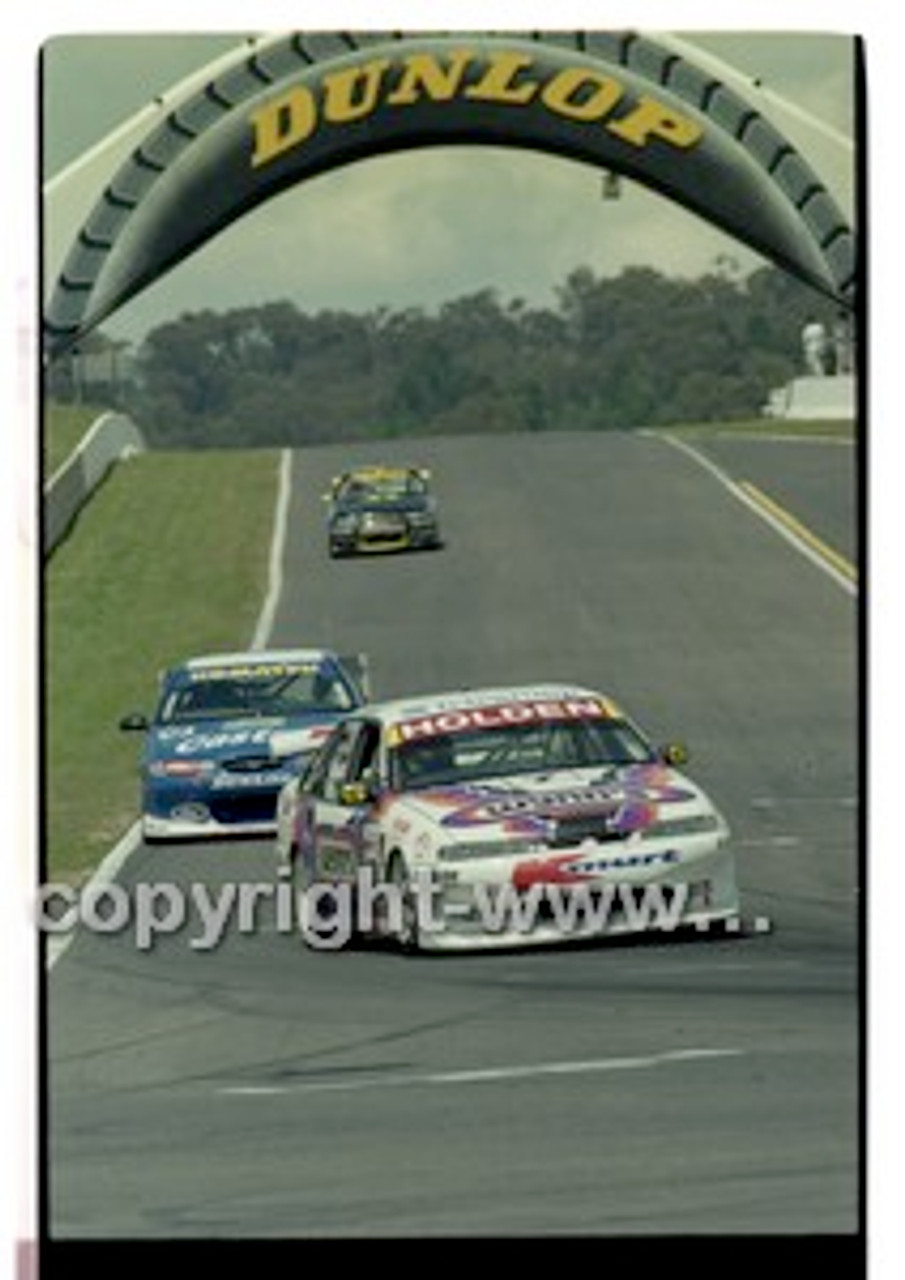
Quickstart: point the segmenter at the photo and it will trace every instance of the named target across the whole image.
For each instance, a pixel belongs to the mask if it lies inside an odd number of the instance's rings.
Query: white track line
[[[291,450],[281,451],[277,497],[270,553],[268,591],[255,630],[252,647],[258,649],[265,645],[269,637],[282,588],[282,564],[291,491]],[[128,859],[141,845],[141,821],[136,820],[116,845],[105,857],[80,891],[94,891],[113,882]],[[47,935],[46,968],[51,970],[68,948],[76,934],[74,929],[65,935]]]
[[[671,1062],[713,1059],[740,1056],[744,1051],[739,1049],[690,1048],[642,1056],[578,1061],[568,1061],[512,1065],[417,1074],[377,1076],[363,1076],[357,1079],[320,1080],[294,1086],[277,1086],[255,1085],[226,1087],[216,1091],[220,1096],[270,1096],[326,1092],[359,1092],[367,1090],[425,1085],[452,1085],[529,1080],[544,1076],[577,1075],[654,1067]]]
[[[744,487],[704,454],[681,438],[654,431],[645,431],[647,435],[653,436],[685,454],[708,472],[741,503],[767,524],[802,555],[819,568],[847,593],[853,596],[858,594],[857,582],[839,570],[829,558],[787,524],[778,518],[766,507],[749,494]],[[814,543],[820,542],[815,536]]]
[[[278,490],[269,560],[269,581],[268,590],[251,643],[252,649],[263,649],[271,636],[275,614],[282,591],[283,579],[283,560],[291,492],[291,466],[292,454],[288,448],[281,451],[279,470]]]
[[[106,855],[81,891],[88,889],[93,891],[112,883],[129,857],[141,845],[141,820],[136,820],[110,852]],[[48,970],[53,967],[69,947],[75,935],[75,929],[64,935],[48,935],[47,939],[46,962]]]

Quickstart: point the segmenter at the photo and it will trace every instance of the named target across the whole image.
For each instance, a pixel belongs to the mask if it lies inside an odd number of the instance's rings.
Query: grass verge
[[[832,419],[828,420],[808,419],[787,419],[762,417],[757,419],[694,424],[672,424],[656,430],[691,436],[732,434],[758,436],[787,436],[791,438],[830,437],[853,441],[856,437],[856,423],[850,419]]]
[[[48,404],[43,419],[42,450],[42,479],[47,481],[66,460],[96,420],[109,410],[101,406],[82,405],[76,406]]]
[[[248,646],[267,587],[267,567],[278,476],[277,451],[144,453],[116,467],[79,515],[69,535],[46,564],[43,580],[43,704],[44,714],[45,878],[75,882],[84,878],[137,816],[139,736],[119,732],[118,719],[129,710],[151,710],[160,669],[196,652]]]

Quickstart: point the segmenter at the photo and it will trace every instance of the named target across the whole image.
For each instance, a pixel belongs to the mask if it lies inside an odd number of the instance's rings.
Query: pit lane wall
[[[110,412],[102,415],[94,422],[68,459],[43,487],[43,526],[44,556],[48,557],[66,534],[78,512],[116,462],[145,449],[145,442],[141,432],[134,422],[125,415]]]

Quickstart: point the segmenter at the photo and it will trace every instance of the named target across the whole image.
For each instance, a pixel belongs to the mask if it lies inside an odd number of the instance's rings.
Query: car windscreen
[[[293,717],[319,711],[348,711],[356,704],[353,694],[339,672],[330,666],[307,664],[302,666],[271,666],[259,668],[206,668],[187,673],[165,690],[157,716],[158,723],[174,723],[208,719],[223,719],[253,717]]]
[[[359,504],[366,505],[392,504],[401,502],[423,500],[427,492],[424,482],[415,477],[393,477],[365,483],[353,482],[340,496],[342,501],[355,505]]]
[[[626,720],[589,718],[468,730],[424,737],[401,743],[391,751],[392,787],[397,790],[461,784],[490,778],[567,769],[581,769],[651,762],[655,757],[653,749]]]

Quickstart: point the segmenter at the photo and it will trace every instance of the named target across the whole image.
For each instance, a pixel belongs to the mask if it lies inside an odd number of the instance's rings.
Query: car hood
[[[445,839],[469,839],[479,827],[483,836],[492,834],[537,837],[549,842],[581,840],[587,832],[604,829],[615,837],[637,831],[664,817],[663,809],[675,808],[683,816],[713,811],[712,803],[701,789],[681,772],[658,763],[610,769],[579,770],[527,775],[453,787],[440,787],[409,792],[398,800],[406,809],[443,830]]]
[[[167,758],[217,760],[260,757],[269,759],[284,758],[312,750],[320,744],[340,715],[319,712],[304,717],[247,717],[224,720],[200,720],[192,723],[154,726],[149,736],[147,754],[149,759]]]

